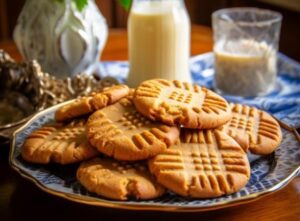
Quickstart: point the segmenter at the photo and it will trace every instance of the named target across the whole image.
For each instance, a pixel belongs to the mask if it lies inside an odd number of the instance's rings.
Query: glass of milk
[[[153,78],[162,78],[172,80],[176,80],[191,81],[191,75],[189,71],[190,41],[190,20],[183,0],[134,0],[129,15],[128,24],[129,61],[130,65],[129,77],[127,82],[130,86],[135,87],[142,81]]]
[[[257,96],[266,94],[274,88],[276,81],[277,69],[276,64],[279,38],[282,16],[277,12],[255,8],[230,8],[216,11],[212,15],[214,39],[215,76],[214,81],[215,87],[217,91],[226,94],[245,96]]]

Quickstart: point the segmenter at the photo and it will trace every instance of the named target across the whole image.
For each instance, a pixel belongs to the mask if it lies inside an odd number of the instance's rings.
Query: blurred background
[[[192,24],[195,24],[207,26],[211,27],[211,13],[216,10],[229,7],[256,7],[274,10],[282,13],[283,17],[279,50],[295,60],[300,61],[300,0],[184,0],[189,13]],[[11,40],[12,38],[12,32],[19,14],[26,0],[0,0],[0,41]],[[110,28],[126,28],[128,12],[127,12],[117,4],[116,0],[95,0],[102,13],[105,17]]]

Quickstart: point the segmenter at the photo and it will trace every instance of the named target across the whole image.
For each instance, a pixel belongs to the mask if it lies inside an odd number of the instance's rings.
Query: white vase
[[[79,11],[72,0],[65,0],[63,3],[55,0],[27,0],[19,17],[13,35],[16,44],[21,53],[26,60],[36,59],[41,65],[44,71],[48,72],[58,77],[62,77],[71,76],[83,72],[91,72],[92,67],[99,59],[102,51],[107,39],[108,30],[106,21],[95,4],[94,0],[89,0],[88,3],[82,11]]]

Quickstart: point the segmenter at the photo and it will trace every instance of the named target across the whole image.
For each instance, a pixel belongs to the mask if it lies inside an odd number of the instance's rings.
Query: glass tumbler
[[[256,96],[263,95],[269,92],[274,88],[276,81],[277,69],[276,64],[279,38],[282,18],[281,14],[273,11],[254,8],[230,8],[216,11],[212,15],[214,42],[215,74],[214,82],[215,88],[218,92],[226,94],[242,96]]]

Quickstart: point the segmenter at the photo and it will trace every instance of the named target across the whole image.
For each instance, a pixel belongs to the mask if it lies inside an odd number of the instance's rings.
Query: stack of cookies
[[[236,192],[246,185],[250,177],[250,167],[247,155],[248,151],[261,155],[269,154],[277,148],[281,141],[281,130],[276,120],[267,113],[250,106],[238,104],[228,104],[225,99],[213,92],[200,86],[178,81],[171,81],[160,79],[154,79],[143,82],[135,89],[130,89],[125,85],[119,85],[108,88],[100,93],[94,93],[87,97],[80,98],[59,108],[55,116],[57,123],[45,126],[33,132],[26,140],[22,149],[22,156],[26,161],[43,164],[51,163],[66,164],[81,162],[77,172],[77,180],[89,191],[110,199],[125,200],[130,198],[141,199],[153,199],[159,197],[165,193],[167,189],[179,195],[192,198],[211,198]]]

